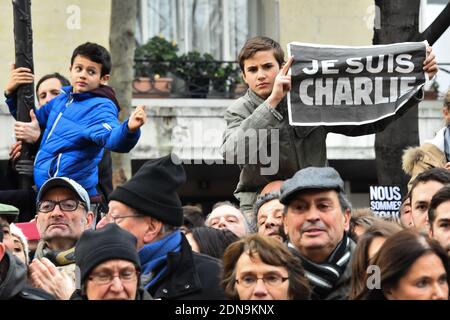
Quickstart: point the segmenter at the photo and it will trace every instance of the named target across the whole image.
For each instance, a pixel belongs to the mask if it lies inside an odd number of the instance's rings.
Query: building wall
[[[313,1],[305,0],[279,0],[280,41],[284,49],[288,43],[293,41],[326,44],[343,45],[371,45],[373,33],[374,9],[374,0],[317,0]]]
[[[87,41],[96,42],[106,47],[109,47],[109,37],[111,0],[57,0],[39,0],[32,2],[32,13],[34,62],[36,78],[39,79],[42,75],[53,72],[59,72],[67,77],[71,54],[76,46]],[[13,9],[11,0],[0,0],[0,48],[1,52],[0,59],[0,89],[4,88],[9,76],[10,63],[14,61]]]

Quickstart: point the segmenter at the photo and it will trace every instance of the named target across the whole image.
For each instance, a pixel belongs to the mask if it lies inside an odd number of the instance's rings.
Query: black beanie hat
[[[75,260],[76,264],[79,268],[80,272],[81,283],[85,282],[86,278],[94,268],[103,262],[116,259],[126,260],[132,262],[140,271],[140,260],[138,255],[136,246],[137,240],[135,236],[113,223],[105,225],[102,229],[84,231],[77,243],[75,249]]]
[[[186,175],[181,162],[174,153],[164,157],[147,161],[128,182],[116,188],[109,196],[109,200],[115,200],[125,204],[137,210],[139,214],[150,216],[166,224],[173,226],[181,226],[183,222],[183,211],[181,202],[176,190],[181,185],[185,183],[186,179]]]

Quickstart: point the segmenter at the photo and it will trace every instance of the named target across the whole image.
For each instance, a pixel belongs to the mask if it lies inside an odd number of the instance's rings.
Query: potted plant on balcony
[[[232,73],[230,76],[230,98],[237,98],[241,96],[247,91],[248,87],[248,86],[244,81],[242,77],[241,71],[239,67],[235,67],[237,68],[234,68]]]
[[[178,57],[173,65],[173,73],[185,81],[186,86],[186,90],[191,98],[204,98],[208,95],[210,80],[217,68],[217,64],[212,56],[207,53],[202,54],[197,51],[192,51]]]
[[[176,60],[177,56],[178,47],[175,41],[171,42],[160,36],[154,36],[145,44],[137,48],[135,52],[135,79],[133,82],[133,93],[138,96],[159,97],[165,97],[170,95],[173,79],[167,76],[172,67],[172,63]]]
[[[234,72],[232,63],[218,63],[214,72],[211,79],[212,81],[212,87],[215,95],[223,97],[228,92],[230,88],[230,84],[232,83],[232,76]]]

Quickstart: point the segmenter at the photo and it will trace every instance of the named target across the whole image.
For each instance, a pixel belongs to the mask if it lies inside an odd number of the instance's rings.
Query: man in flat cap
[[[15,221],[19,214],[19,210],[15,207],[10,205],[0,203],[0,228],[3,232],[4,236],[2,242],[5,244],[6,248],[12,250],[13,246],[14,248],[13,240],[10,233],[10,224]]]
[[[178,159],[174,159],[175,155],[169,155],[162,158],[147,161],[128,182],[116,188],[109,196],[109,213],[99,222],[97,229],[108,223],[114,223],[133,234],[137,239],[137,248],[141,265],[141,283],[155,299],[226,299],[225,295],[220,286],[221,262],[214,258],[192,252],[191,248],[183,233],[179,229],[183,222],[183,212],[182,205],[176,190],[180,185],[184,184],[186,177],[183,166],[175,163],[180,163]]]
[[[350,289],[351,267],[351,257],[356,245],[347,235],[350,218],[351,206],[344,193],[344,183],[336,170],[330,167],[308,167],[297,172],[292,178],[285,181],[282,186],[280,201],[285,205],[284,218],[284,226],[289,238],[288,246],[302,261],[306,276],[309,280],[313,290],[312,299],[347,299]]]

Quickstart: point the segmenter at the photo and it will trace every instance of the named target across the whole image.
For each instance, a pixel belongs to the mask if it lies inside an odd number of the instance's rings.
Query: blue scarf
[[[148,244],[141,248],[138,252],[144,277],[152,272],[157,268],[160,268],[160,271],[156,274],[152,275],[151,279],[148,283],[144,283],[144,288],[147,289],[151,287],[165,272],[167,269],[167,254],[170,252],[179,252],[181,248],[181,243],[182,237],[180,231],[176,231],[153,243]],[[164,266],[161,268],[159,267]]]

